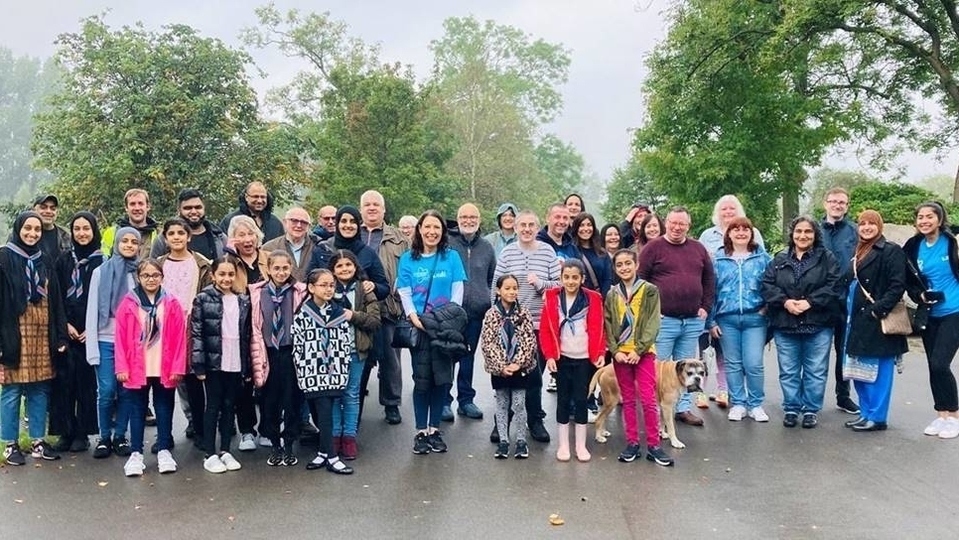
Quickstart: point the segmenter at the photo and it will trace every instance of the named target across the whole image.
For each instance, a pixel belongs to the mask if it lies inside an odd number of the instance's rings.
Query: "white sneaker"
[[[945,421],[938,434],[939,439],[950,439],[959,437],[959,418],[953,417],[948,417]]]
[[[757,406],[749,410],[748,415],[750,417],[757,422],[769,422],[769,417],[761,406]]]
[[[945,425],[946,420],[942,417],[938,417],[930,423],[924,430],[924,434],[930,436],[937,436]]]
[[[238,450],[245,452],[251,451],[255,451],[257,447],[256,441],[254,436],[250,433],[245,433],[241,435],[240,441],[238,445]]]
[[[737,422],[742,420],[746,413],[745,407],[741,405],[735,405],[731,407],[727,415],[728,420]]]
[[[157,455],[158,469],[159,473],[162,474],[173,473],[177,471],[177,464],[169,450],[160,450]]]
[[[230,453],[226,452],[219,456],[220,460],[225,467],[229,471],[235,471],[241,469],[241,465]]]
[[[258,440],[258,442],[259,446],[268,448],[272,448],[272,443],[270,439],[266,437],[261,435]]]
[[[143,454],[139,452],[132,452],[124,466],[124,474],[128,477],[135,477],[142,476],[145,469],[143,458]]]
[[[205,470],[211,473],[217,474],[226,472],[227,468],[218,455],[213,454],[204,460],[203,464]]]

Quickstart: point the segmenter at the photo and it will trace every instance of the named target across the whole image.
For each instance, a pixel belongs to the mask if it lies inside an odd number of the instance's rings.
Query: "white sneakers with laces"
[[[143,454],[139,452],[132,452],[124,466],[124,474],[128,477],[135,477],[142,476],[145,469]]]
[[[941,431],[945,425],[946,419],[941,417],[937,417],[925,428],[923,433],[928,436],[938,436]]]
[[[169,450],[160,450],[157,455],[158,470],[160,474],[165,474],[177,472],[177,464]]]
[[[251,433],[245,433],[241,435],[240,440],[238,446],[238,450],[243,451],[241,452],[256,451],[257,445],[254,435]]]
[[[748,415],[750,417],[757,422],[769,422],[769,417],[761,406],[757,406],[749,410]]]
[[[221,461],[228,471],[235,471],[241,469],[241,465],[229,452],[225,452],[219,456]]]
[[[746,408],[741,405],[733,405],[730,409],[727,415],[728,420],[737,422],[742,420],[746,414]]]
[[[943,425],[938,434],[939,439],[951,439],[959,437],[959,418],[953,417],[949,417],[944,421]]]

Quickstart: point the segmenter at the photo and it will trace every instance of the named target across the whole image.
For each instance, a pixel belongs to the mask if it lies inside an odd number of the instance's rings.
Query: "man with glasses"
[[[283,223],[272,213],[274,199],[262,182],[255,181],[248,184],[238,198],[239,208],[225,217],[220,224],[221,230],[228,231],[230,222],[234,216],[245,215],[253,218],[263,234],[263,242],[267,242],[273,239],[281,237],[284,233]]]
[[[292,274],[297,281],[304,282],[314,249],[319,239],[309,232],[311,227],[311,219],[309,213],[301,207],[292,207],[286,213],[283,221],[284,235],[264,243],[259,252],[259,266],[262,275],[267,276],[268,260],[269,256],[273,251],[280,250],[287,252],[294,262]]]
[[[846,297],[852,266],[852,259],[858,243],[858,229],[856,224],[848,218],[849,194],[844,188],[835,187],[827,191],[824,201],[825,216],[821,223],[824,247],[833,253],[840,267],[840,293],[842,298]],[[841,318],[834,328],[834,349],[836,357],[834,368],[836,383],[835,391],[838,409],[850,414],[859,414],[860,408],[851,398],[849,382],[843,379],[842,361],[844,354],[846,327],[845,302],[841,302],[843,312]]]
[[[334,236],[336,228],[335,218],[337,211],[337,207],[330,205],[326,205],[321,207],[318,213],[318,223],[311,233],[321,240],[325,240]]]
[[[221,256],[226,242],[226,235],[215,225],[205,217],[205,205],[200,191],[191,187],[180,191],[177,198],[178,202],[178,216],[186,221],[190,230],[190,239],[188,243],[188,249],[194,253],[198,253],[212,261]],[[152,245],[150,255],[153,259],[169,253],[169,249],[163,236],[158,234]]]
[[[715,297],[715,274],[711,258],[702,243],[687,236],[691,225],[691,216],[685,207],[678,206],[671,209],[666,217],[664,234],[648,243],[643,249],[638,268],[638,276],[657,286],[660,292],[662,321],[656,344],[657,359],[677,361],[698,357],[698,342]],[[676,407],[677,418],[688,425],[703,426],[703,420],[691,412],[691,399],[688,393],[684,392]]]

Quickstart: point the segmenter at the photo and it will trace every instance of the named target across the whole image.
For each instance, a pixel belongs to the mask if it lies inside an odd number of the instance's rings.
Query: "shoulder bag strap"
[[[857,261],[856,257],[853,257],[852,262],[854,276],[860,289],[863,293],[866,298],[870,303],[875,304],[875,301],[868,291],[863,287],[862,282],[858,279],[857,266]]]
[[[584,264],[584,266],[586,269],[592,282],[596,285],[597,289],[601,286],[594,271],[586,255],[582,254],[580,258]]]

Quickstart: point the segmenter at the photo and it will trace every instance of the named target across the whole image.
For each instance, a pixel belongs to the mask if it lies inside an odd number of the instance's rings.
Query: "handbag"
[[[391,347],[396,348],[403,348],[412,350],[417,348],[420,342],[421,331],[412,323],[409,317],[404,317],[397,321],[391,343]],[[436,266],[436,259],[434,259],[432,271],[431,271],[426,294],[427,301],[428,301]],[[439,252],[435,257],[440,257]]]
[[[869,383],[874,383],[878,376],[879,362],[872,363],[862,361],[859,356],[846,355],[843,364],[843,376],[844,380],[851,380]]]
[[[907,336],[913,334],[913,327],[909,312],[903,298],[898,301],[884,318],[880,320],[881,332],[886,335],[900,335]],[[857,262],[854,257],[853,262],[853,268],[854,274],[860,289],[868,301],[873,304],[876,303],[872,296],[862,285],[858,278],[856,267]]]

